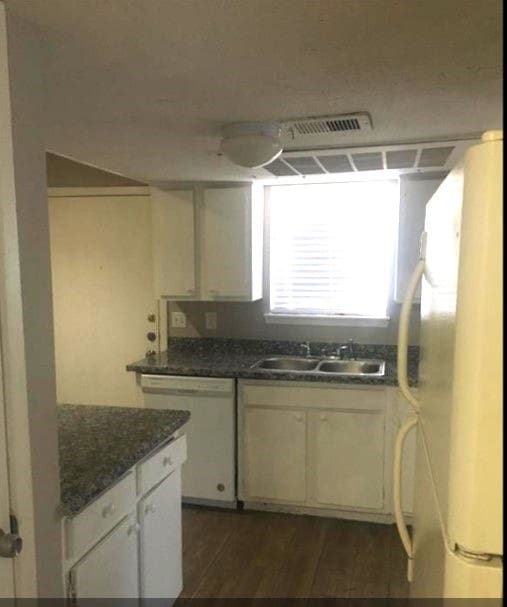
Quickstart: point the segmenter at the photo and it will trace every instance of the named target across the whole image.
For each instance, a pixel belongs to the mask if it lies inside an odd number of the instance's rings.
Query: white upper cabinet
[[[160,297],[179,300],[253,301],[262,297],[262,261],[263,199],[262,188],[256,185],[205,186],[195,184],[186,189],[162,191],[152,188],[153,244],[156,289]]]
[[[196,294],[196,281],[195,230],[196,222],[194,198],[193,190],[180,190],[162,191],[152,187],[150,194],[152,209],[152,220],[154,275],[156,294],[161,297],[173,298],[194,298]]]

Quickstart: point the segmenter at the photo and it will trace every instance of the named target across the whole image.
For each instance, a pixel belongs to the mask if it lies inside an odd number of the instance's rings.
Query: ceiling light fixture
[[[283,148],[279,138],[281,133],[281,128],[279,124],[271,122],[246,122],[225,125],[222,130],[223,137],[219,150],[234,163],[241,166],[251,168],[258,168],[270,163],[282,153]]]

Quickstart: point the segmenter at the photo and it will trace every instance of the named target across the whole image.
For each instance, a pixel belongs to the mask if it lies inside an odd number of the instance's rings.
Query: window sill
[[[376,327],[379,328],[388,326],[391,317],[379,317],[345,316],[317,315],[287,314],[280,314],[267,313],[263,315],[267,324],[292,324],[309,325],[332,326]]]

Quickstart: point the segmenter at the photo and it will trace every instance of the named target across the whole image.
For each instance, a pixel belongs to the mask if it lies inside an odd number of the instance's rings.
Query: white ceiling
[[[217,154],[221,125],[228,122],[287,118],[361,111],[369,111],[375,129],[362,134],[347,135],[346,146],[465,136],[501,126],[501,0],[6,0],[7,9],[37,25],[47,39],[48,145],[52,151],[150,183],[176,179],[246,179],[257,172],[237,167]]]

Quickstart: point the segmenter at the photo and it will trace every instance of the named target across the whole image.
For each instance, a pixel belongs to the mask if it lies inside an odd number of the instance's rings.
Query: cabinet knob
[[[319,418],[321,422],[322,421],[328,421],[328,419],[327,415],[323,414],[321,414]]]
[[[169,456],[165,456],[163,460],[163,465],[165,466],[172,465],[173,463],[172,458]]]
[[[103,509],[103,513],[102,511],[103,517],[114,514],[114,513],[116,510],[116,508],[114,504],[107,504]]]
[[[154,513],[156,510],[156,506],[152,503],[148,503],[145,507],[145,513]]]
[[[187,289],[187,294],[189,295],[193,295],[195,291],[194,289]]]
[[[304,414],[298,413],[294,415],[296,416],[295,417],[296,421],[301,422],[302,422],[304,418],[303,415]]]
[[[137,523],[136,523],[129,525],[129,526],[127,530],[127,534],[130,535],[133,533],[138,534],[140,531],[140,525]]]

